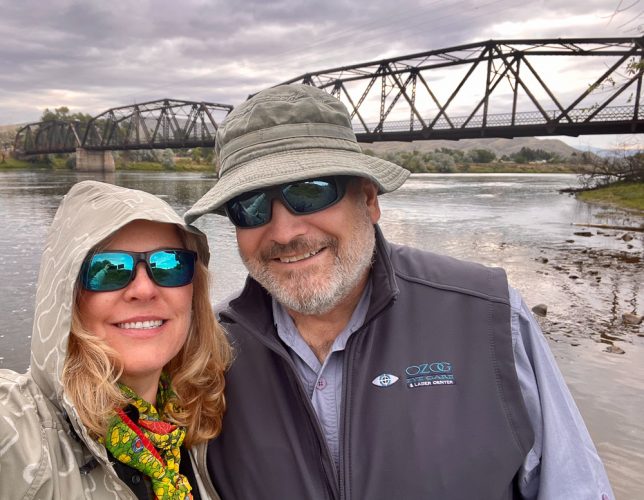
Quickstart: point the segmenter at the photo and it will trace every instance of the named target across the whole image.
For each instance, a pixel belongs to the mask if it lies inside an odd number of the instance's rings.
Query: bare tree
[[[580,181],[584,190],[600,188],[619,182],[644,182],[644,153],[640,150],[634,150],[625,145],[607,157],[601,157],[593,155],[590,160],[590,168],[583,171],[580,175]]]

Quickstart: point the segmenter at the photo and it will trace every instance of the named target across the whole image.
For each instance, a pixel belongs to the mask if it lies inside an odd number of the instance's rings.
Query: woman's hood
[[[42,258],[37,287],[30,368],[32,376],[46,396],[63,409],[61,376],[67,349],[75,287],[82,263],[91,248],[131,221],[139,219],[176,224],[185,230],[198,235],[200,259],[207,264],[209,255],[206,238],[200,231],[186,224],[166,202],[151,194],[95,181],[83,181],[74,185],[63,199],[49,229]]]

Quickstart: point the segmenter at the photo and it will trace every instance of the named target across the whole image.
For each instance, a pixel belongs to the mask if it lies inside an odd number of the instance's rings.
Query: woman
[[[223,332],[214,319],[209,297],[207,264],[210,255],[204,234],[184,222],[166,203],[151,194],[92,181],[76,183],[62,201],[49,231],[38,280],[30,371],[23,375],[0,369],[0,498],[51,498],[150,499],[218,498],[205,470],[205,442],[219,432],[225,404],[223,395],[224,373],[230,360],[230,350]]]

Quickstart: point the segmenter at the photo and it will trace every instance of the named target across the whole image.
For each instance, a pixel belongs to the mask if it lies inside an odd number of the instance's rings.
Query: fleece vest
[[[515,478],[534,440],[518,382],[513,359],[507,282],[504,271],[387,243],[377,227],[377,248],[371,275],[374,287],[365,325],[352,335],[346,347],[341,415],[340,470],[336,472],[314,411],[287,352],[277,336],[273,323],[270,296],[250,277],[242,293],[219,316],[232,338],[237,356],[228,374],[226,392],[227,408],[222,434],[208,445],[208,470],[222,499],[304,499],[381,500],[422,498],[498,500],[516,498]]]

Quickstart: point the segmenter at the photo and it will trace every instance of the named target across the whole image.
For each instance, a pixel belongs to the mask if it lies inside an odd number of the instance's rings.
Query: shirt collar
[[[292,349],[305,360],[309,355],[304,356],[302,351],[310,351],[310,349],[301,336],[285,307],[272,298],[272,306],[274,323],[279,337],[288,347]],[[331,348],[331,352],[344,350],[351,335],[363,325],[368,311],[371,298],[372,288],[372,282],[369,278],[360,299],[349,321],[345,327],[336,338]]]

